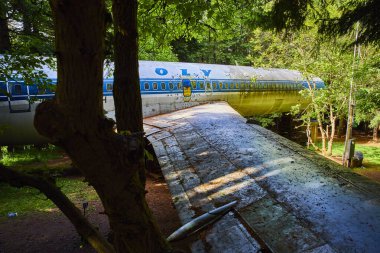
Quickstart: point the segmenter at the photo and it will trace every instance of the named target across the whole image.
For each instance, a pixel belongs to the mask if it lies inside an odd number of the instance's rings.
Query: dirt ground
[[[57,209],[50,212],[44,212],[29,214],[12,218],[0,217],[0,253],[40,253],[44,252],[51,253],[90,253],[95,252],[89,245],[83,244],[80,237],[66,217]],[[146,190],[148,191],[147,196],[148,203],[164,235],[168,236],[181,225],[178,216],[171,200],[171,197],[166,184],[163,178],[152,177],[148,176]],[[92,224],[99,228],[102,234],[107,236],[109,229],[107,218],[104,214],[98,214],[104,210],[99,201],[89,202],[89,207],[86,215]],[[173,244],[173,247],[189,252],[185,242]]]

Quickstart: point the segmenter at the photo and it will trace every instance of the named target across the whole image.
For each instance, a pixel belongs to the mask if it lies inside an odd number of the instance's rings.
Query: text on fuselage
[[[155,73],[161,76],[164,76],[168,74],[168,70],[164,68],[156,68],[155,71]],[[184,76],[190,76],[190,74],[187,69],[180,69],[181,71],[181,75]],[[211,70],[200,69],[203,73],[205,77],[209,77],[209,76],[211,72]]]

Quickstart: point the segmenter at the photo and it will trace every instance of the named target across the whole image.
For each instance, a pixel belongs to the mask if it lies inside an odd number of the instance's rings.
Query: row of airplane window
[[[240,82],[215,82],[217,81],[209,82],[195,81],[191,81],[191,86],[193,90],[212,90],[210,89],[217,90],[240,89],[253,90],[291,90],[298,90],[302,88],[302,83],[266,83]],[[171,82],[160,82],[160,90],[182,90],[182,83],[180,82],[175,83]],[[23,90],[21,84],[13,84],[13,89],[10,90],[13,95],[21,95],[27,91]],[[144,90],[158,90],[159,86],[157,82],[150,83],[145,81],[142,88]],[[106,83],[106,91],[113,91],[113,83]],[[35,92],[36,87],[34,87],[33,92],[28,93],[30,94],[37,93],[37,89]],[[50,92],[46,92],[46,89],[44,93],[52,93]]]
[[[204,90],[206,86],[206,90],[211,90],[211,86],[213,90],[243,89],[250,90],[260,90],[264,89],[275,90],[297,90],[302,89],[303,85],[300,83],[261,83],[246,82],[242,83],[236,82],[215,82],[217,81],[209,82],[195,81],[191,81],[191,86],[193,90]],[[160,90],[182,90],[182,85],[180,82],[176,83],[170,82],[161,82],[160,85]],[[146,90],[159,90],[159,84],[156,82],[150,83],[145,81],[141,89]],[[112,91],[113,87],[113,83],[107,83],[106,88],[107,91]]]

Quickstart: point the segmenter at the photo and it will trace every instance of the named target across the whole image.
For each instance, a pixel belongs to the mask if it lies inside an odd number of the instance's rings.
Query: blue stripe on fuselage
[[[279,80],[258,80],[255,82],[245,79],[209,79],[191,78],[190,82],[197,82],[194,89],[192,85],[192,92],[197,93],[211,92],[215,93],[222,92],[240,92],[245,90],[250,91],[264,92],[265,91],[277,91],[300,90],[300,88],[308,88],[308,83],[305,81]],[[179,78],[175,79],[169,79],[145,78],[140,80],[140,86],[141,94],[153,95],[154,94],[182,94],[182,79]],[[50,99],[56,95],[52,92],[48,92],[43,94],[38,94],[38,87],[34,86],[29,86],[29,98],[40,99]],[[11,82],[9,83],[21,85],[21,93],[18,95],[13,95],[10,100],[27,100],[28,98],[26,86],[21,82]],[[105,79],[103,83],[103,96],[112,96],[113,84],[113,79]],[[6,95],[7,88],[4,82],[0,82],[0,101],[8,101],[8,97]],[[316,82],[316,88],[323,88],[324,84],[321,80]],[[207,83],[209,83],[209,88],[205,90]],[[56,84],[57,80],[53,79],[53,84]],[[222,83],[222,87],[220,89],[220,83]],[[216,84],[216,88],[212,86]],[[237,84],[239,88],[235,88]],[[230,88],[232,84],[234,87]]]

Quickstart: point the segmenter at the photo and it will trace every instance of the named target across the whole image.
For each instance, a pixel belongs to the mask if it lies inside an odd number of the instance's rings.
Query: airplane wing
[[[182,222],[187,223],[199,214],[235,200],[238,204],[234,215],[227,215],[206,232],[202,239],[194,242],[192,248],[201,252],[212,246],[213,252],[256,252],[260,248],[266,248],[274,252],[377,252],[380,247],[380,184],[353,173],[317,154],[308,151],[298,145],[259,126],[247,124],[245,120],[226,103],[214,103],[199,106],[171,113],[144,119],[145,129],[154,148],[172,195],[173,200]]]

